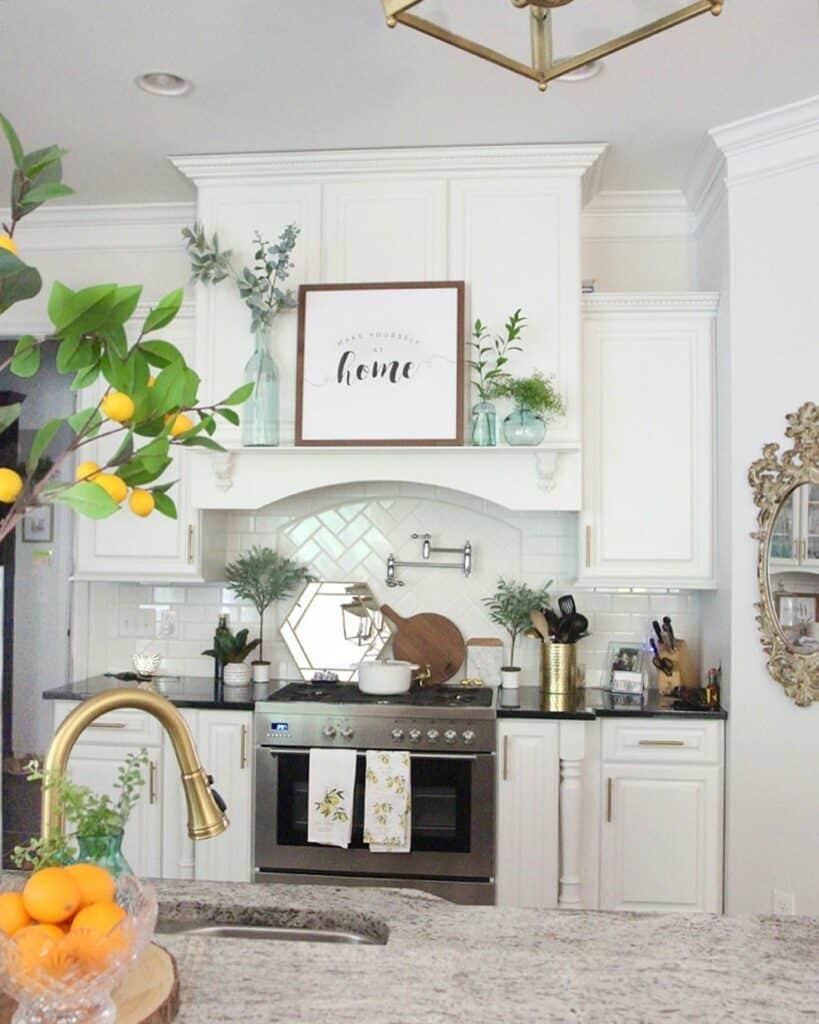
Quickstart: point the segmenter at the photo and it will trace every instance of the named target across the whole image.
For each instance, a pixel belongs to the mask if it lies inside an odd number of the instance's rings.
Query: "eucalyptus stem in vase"
[[[470,346],[474,351],[474,358],[469,362],[475,374],[472,382],[478,393],[479,401],[473,405],[471,413],[471,441],[473,446],[486,447],[495,447],[497,443],[497,416],[495,407],[492,401],[496,384],[504,375],[504,368],[509,361],[509,353],[522,351],[519,341],[527,319],[518,308],[507,320],[504,326],[506,336],[498,335],[490,337],[487,326],[478,318],[474,324]]]
[[[216,284],[228,278],[234,280],[240,296],[251,313],[251,331],[254,337],[254,351],[245,367],[245,381],[253,384],[253,392],[242,413],[242,443],[246,446],[275,446],[279,444],[279,371],[271,351],[272,326],[280,312],[294,308],[297,304],[292,291],[281,288],[293,268],[292,255],[300,230],[293,224],[286,226],[275,243],[270,243],[257,231],[254,236],[254,261],[252,267],[246,265],[238,272],[232,267],[232,250],[221,250],[216,233],[208,240],[203,226],[197,222],[193,227],[182,229],[191,264],[193,280],[206,284]]]

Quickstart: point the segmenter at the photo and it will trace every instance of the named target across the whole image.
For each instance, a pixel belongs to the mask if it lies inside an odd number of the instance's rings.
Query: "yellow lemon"
[[[18,248],[15,242],[8,235],[4,234],[0,236],[0,249],[5,249],[15,255],[18,253]]]
[[[111,497],[116,503],[122,503],[126,497],[128,492],[128,488],[125,482],[121,478],[114,474],[104,473],[99,473],[95,478],[94,483],[103,488]]]
[[[131,419],[135,411],[135,405],[131,397],[121,392],[113,391],[104,398],[101,405],[101,409],[104,415],[109,419],[121,423]]]
[[[99,473],[100,469],[99,465],[95,462],[91,461],[84,461],[77,466],[75,477],[76,481],[94,481]]]
[[[136,488],[132,490],[129,501],[129,505],[132,511],[137,515],[143,517],[149,516],[154,509],[155,505],[154,495],[151,492]]]
[[[7,468],[0,468],[0,502],[6,503],[10,503],[14,502],[21,492],[23,488],[23,481],[20,475],[14,470]]]
[[[186,432],[192,429],[194,425],[192,420],[185,413],[180,413],[175,418],[170,430],[171,437],[177,437]]]

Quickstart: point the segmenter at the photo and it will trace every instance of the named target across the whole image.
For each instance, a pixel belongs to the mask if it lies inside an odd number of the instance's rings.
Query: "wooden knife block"
[[[660,656],[672,662],[673,666],[672,676],[668,676],[663,672],[658,670],[658,685],[660,694],[668,694],[677,687],[699,687],[698,673],[690,649],[684,640],[676,639],[674,651],[666,644],[660,647]]]

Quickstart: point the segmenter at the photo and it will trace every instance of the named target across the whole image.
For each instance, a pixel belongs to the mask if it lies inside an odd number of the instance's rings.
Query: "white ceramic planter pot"
[[[269,682],[270,676],[270,663],[265,661],[257,661],[252,663],[252,678],[254,683],[265,683]]]
[[[229,663],[224,666],[223,682],[225,686],[246,686],[250,683],[251,677],[251,666],[246,663]]]
[[[502,667],[501,672],[502,687],[505,689],[518,689],[520,684],[521,669],[518,667]]]

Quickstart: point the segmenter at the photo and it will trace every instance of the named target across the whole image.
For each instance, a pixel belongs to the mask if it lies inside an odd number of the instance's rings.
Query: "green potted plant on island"
[[[562,415],[565,411],[564,403],[552,380],[537,372],[530,376],[521,378],[503,375],[496,379],[492,391],[493,397],[510,398],[515,402],[515,409],[503,420],[503,433],[508,444],[515,446],[532,446],[540,444],[546,435],[547,422],[552,416]]]
[[[489,611],[490,619],[509,633],[511,644],[509,664],[501,668],[502,685],[505,689],[516,688],[519,684],[520,668],[515,665],[515,648],[518,637],[531,626],[530,612],[550,607],[549,589],[553,581],[549,582],[539,589],[534,589],[525,584],[507,580],[501,577],[498,581],[496,592],[483,600]]]
[[[503,368],[509,361],[508,353],[523,351],[517,343],[526,324],[526,318],[518,308],[505,322],[505,337],[500,335],[490,338],[488,329],[480,319],[476,319],[470,344],[476,357],[468,362],[476,374],[472,382],[478,393],[479,401],[473,405],[471,412],[471,442],[473,446],[494,447],[497,443],[497,423],[496,410],[491,400],[494,396],[494,389],[497,382],[504,374]]]
[[[259,659],[252,663],[253,682],[267,682],[269,678],[269,662],[263,659],[263,622],[265,612],[272,602],[282,600],[290,596],[299,585],[315,579],[305,567],[267,547],[255,546],[225,567],[226,578],[237,597],[251,601],[259,615],[260,625]]]
[[[246,659],[261,643],[260,639],[248,640],[249,631],[246,627],[234,635],[229,629],[219,629],[214,637],[214,648],[203,651],[203,655],[215,658],[224,666],[223,673],[223,681],[225,686],[247,686],[251,679],[251,666],[246,663]]]

